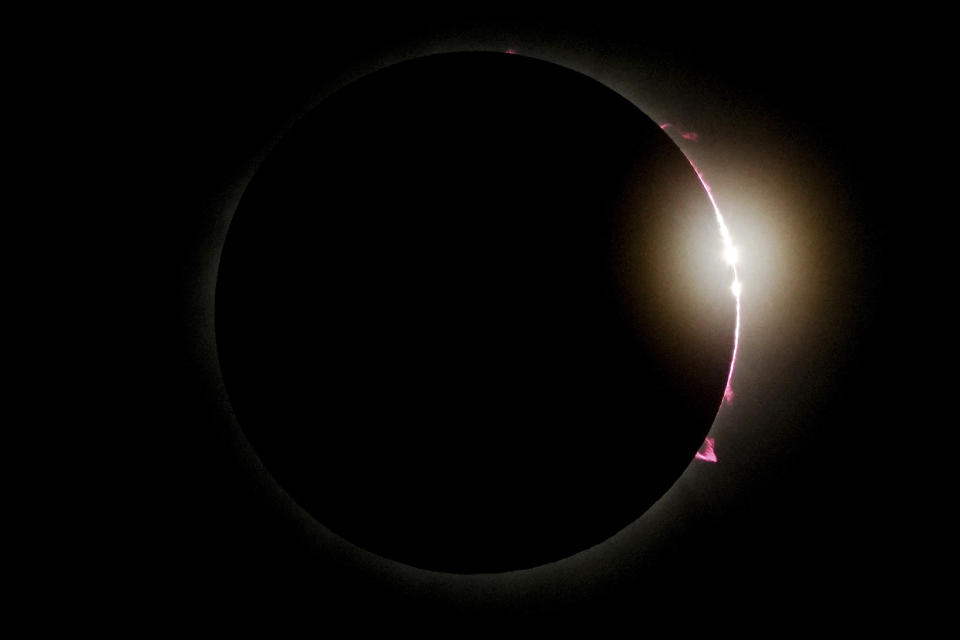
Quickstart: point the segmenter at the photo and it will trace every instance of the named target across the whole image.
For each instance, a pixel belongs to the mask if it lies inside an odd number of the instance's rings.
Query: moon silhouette
[[[339,90],[302,117],[267,156],[248,185],[230,224],[216,283],[216,337],[221,370],[238,423],[269,474],[316,522],[361,548],[411,566],[455,573],[499,572],[539,566],[601,543],[645,512],[677,479],[701,445],[722,400],[733,342],[734,306],[711,205],[691,165],[658,125],[622,96],[585,75],[524,56],[488,53],[430,55],[379,70]]]

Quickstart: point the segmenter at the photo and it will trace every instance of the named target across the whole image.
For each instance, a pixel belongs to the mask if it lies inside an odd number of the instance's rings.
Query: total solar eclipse
[[[362,549],[417,567],[459,573],[498,572],[539,566],[601,543],[644,513],[677,479],[702,444],[724,395],[734,338],[735,310],[730,295],[730,266],[720,258],[703,268],[702,247],[721,249],[713,206],[695,171],[660,126],[619,94],[583,74],[536,59],[495,52],[432,55],[387,67],[356,81],[319,103],[286,133],[257,169],[234,214],[221,258],[216,293],[216,336],[222,374],[238,421],[269,475],[316,521]]]

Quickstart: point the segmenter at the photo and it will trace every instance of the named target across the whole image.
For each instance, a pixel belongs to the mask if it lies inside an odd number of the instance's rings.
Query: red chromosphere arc
[[[732,404],[734,397],[732,385],[732,380],[738,352],[741,323],[741,305],[740,300],[742,288],[737,269],[737,251],[721,211],[717,204],[711,188],[704,177],[703,173],[686,153],[685,154],[707,194],[714,211],[719,226],[724,248],[725,257],[733,272],[733,280],[730,287],[735,301],[735,324],[734,343],[729,371],[721,404]],[[717,462],[714,446],[714,439],[709,437],[694,458],[711,462]],[[679,133],[683,139],[695,142],[699,142],[699,136],[696,132],[688,131]],[[664,123],[659,126],[664,130],[675,128],[671,123]]]
[[[734,345],[731,356],[731,361],[723,400],[731,404],[734,395],[731,384],[735,367],[739,343],[741,320],[741,310],[740,299],[742,288],[738,275],[735,258],[728,260],[733,272],[733,280],[731,288],[735,301],[736,317],[735,322]],[[710,185],[706,182],[702,172],[688,156],[688,160],[694,169],[704,188],[713,207],[719,226],[725,249],[732,254],[733,242],[720,210],[713,195]]]

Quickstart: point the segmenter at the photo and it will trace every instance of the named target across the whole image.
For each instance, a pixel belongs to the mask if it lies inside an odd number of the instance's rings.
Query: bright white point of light
[[[737,266],[738,253],[729,230],[726,224],[722,213],[715,199],[711,188],[705,179],[703,174],[693,161],[688,156],[688,160],[695,171],[706,193],[714,211],[724,249],[724,256],[732,271],[732,282],[730,286],[730,290],[735,300],[735,319],[734,342],[724,397],[724,402],[731,402],[733,397],[732,388],[732,380],[736,362],[739,344],[741,321],[741,301],[742,285],[738,275]]]

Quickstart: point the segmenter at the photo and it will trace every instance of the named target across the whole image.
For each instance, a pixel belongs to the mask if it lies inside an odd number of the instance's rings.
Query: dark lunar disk
[[[322,102],[290,130],[258,169],[233,218],[221,261],[216,300],[217,342],[224,379],[239,422],[267,470],[317,521],[362,548],[414,566],[454,572],[493,572],[537,566],[600,543],[634,520],[667,490],[693,458],[721,402],[733,339],[734,308],[726,265],[696,254],[706,248],[722,249],[709,201],[688,162],[657,125],[625,99],[586,76],[546,62],[504,54],[446,54],[406,62],[369,75]]]

